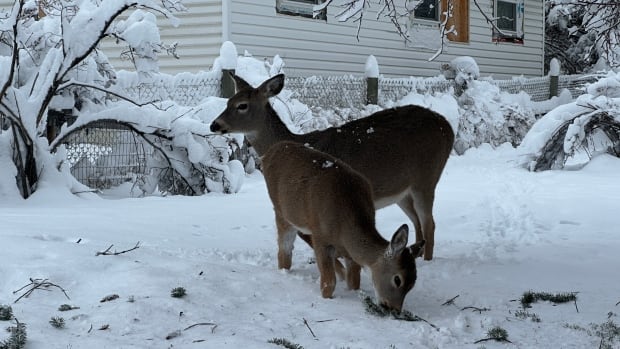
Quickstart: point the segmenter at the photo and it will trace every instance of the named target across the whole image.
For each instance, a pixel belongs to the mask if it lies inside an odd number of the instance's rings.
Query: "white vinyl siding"
[[[482,76],[491,75],[496,78],[504,78],[521,75],[530,76],[541,76],[543,72],[543,4],[538,0],[525,0],[525,44],[492,43],[492,31],[472,1],[469,8],[470,18],[470,43],[449,43],[442,54],[433,63],[427,60],[434,54],[433,50],[406,47],[402,39],[395,33],[391,23],[384,20],[377,22],[375,13],[367,13],[357,42],[356,37],[357,23],[339,23],[332,16],[342,9],[336,6],[328,8],[327,22],[298,17],[277,14],[275,10],[275,0],[233,0],[231,7],[231,39],[237,46],[239,52],[246,50],[258,58],[271,58],[278,53],[285,61],[285,72],[292,75],[362,74],[367,55],[374,54],[379,62],[380,73],[389,76],[435,76],[439,74],[439,67],[457,56],[468,55],[474,57],[480,66]],[[478,0],[489,17],[493,15],[493,0]],[[371,10],[378,10],[380,6],[372,6]]]
[[[188,8],[187,12],[177,13],[176,17],[180,20],[179,26],[175,28],[171,25],[170,21],[161,15],[157,17],[162,42],[169,45],[178,42],[177,53],[180,59],[162,53],[159,60],[160,72],[174,74],[182,72],[189,72],[208,71],[214,60],[218,56],[222,41],[222,0],[184,0],[184,5]],[[101,46],[117,70],[124,69],[133,70],[131,63],[127,61],[123,61],[119,58],[121,51],[126,48],[119,46],[107,39]]]
[[[369,54],[375,55],[379,63],[380,73],[389,76],[437,76],[441,65],[458,56],[470,55],[478,62],[482,75],[497,78],[508,78],[512,76],[541,76],[543,72],[543,14],[543,3],[538,0],[525,0],[525,31],[523,44],[492,43],[492,30],[471,0],[469,6],[469,43],[448,42],[443,54],[432,62],[427,62],[435,50],[407,47],[387,20],[376,21],[376,13],[367,13],[357,42],[357,24],[353,22],[341,23],[335,20],[334,15],[342,8],[330,5],[326,21],[280,14],[276,14],[276,0],[185,0],[185,4],[190,12],[177,15],[181,20],[179,28],[173,28],[164,17],[158,16],[163,41],[168,44],[177,41],[180,61],[164,55],[160,59],[161,71],[166,73],[193,72],[208,70],[217,56],[224,36],[235,43],[240,54],[246,50],[259,59],[271,58],[278,53],[284,60],[286,73],[292,75],[322,75],[363,74],[365,62]],[[129,64],[118,59],[120,49],[109,42],[102,45],[116,68],[129,68]],[[493,0],[477,0],[487,16],[493,16]],[[223,25],[222,1],[226,1],[229,13],[227,25]],[[0,0],[4,8],[10,8],[12,1]],[[371,2],[371,10],[378,11],[381,7],[375,2]]]

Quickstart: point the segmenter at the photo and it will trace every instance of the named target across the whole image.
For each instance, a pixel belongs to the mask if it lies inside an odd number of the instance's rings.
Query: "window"
[[[497,29],[494,29],[493,34],[493,42],[507,42],[523,44],[524,34],[524,0],[494,0],[494,15],[496,19],[496,23]]]
[[[419,19],[435,21],[439,21],[439,0],[422,0],[414,10],[414,18]]]
[[[512,31],[515,32],[516,30],[516,3],[509,2],[505,1],[497,1],[497,8],[496,12],[497,24],[498,28],[502,30]]]
[[[316,16],[313,13],[313,7],[324,2],[324,0],[276,0],[276,12],[280,14],[295,16],[298,16],[323,20],[327,19],[326,13],[326,9],[321,10]]]
[[[445,26],[447,29],[454,28],[453,32],[447,34],[448,41],[465,43],[469,42],[469,1],[459,0],[422,0],[414,10],[409,32],[412,46],[417,47],[425,47],[431,49],[438,49],[441,44],[441,39],[439,29],[439,24],[443,22],[447,9],[451,9],[451,15],[446,22]]]

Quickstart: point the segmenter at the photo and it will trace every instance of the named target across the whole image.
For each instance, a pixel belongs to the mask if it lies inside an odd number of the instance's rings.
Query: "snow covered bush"
[[[48,110],[53,109],[73,109],[78,118],[92,112],[91,106],[101,105],[104,97],[111,94],[121,98],[123,103],[131,104],[130,99],[124,98],[122,92],[114,89],[116,75],[104,54],[97,47],[104,37],[113,37],[128,44],[139,70],[146,75],[156,72],[156,54],[162,46],[152,12],[163,14],[176,24],[173,12],[185,9],[179,1],[165,1],[160,4],[149,0],[137,0],[133,1],[113,0],[103,2],[91,0],[70,1],[60,0],[41,2],[30,0],[16,0],[9,13],[0,19],[0,113],[6,122],[0,135],[0,145],[7,146],[12,150],[0,152],[1,166],[14,173],[21,196],[27,198],[39,188],[43,180],[52,181],[73,191],[84,190],[62,170],[62,164],[51,153],[48,140],[44,137],[48,130]],[[117,21],[124,12],[132,9],[137,11],[124,21]]]
[[[588,86],[587,93],[579,97],[575,102],[563,105],[549,112],[534,125],[528,133],[522,143],[520,149],[526,159],[527,167],[534,171],[563,168],[570,158],[574,158],[576,167],[581,165],[600,153],[607,153],[620,157],[620,73],[609,73],[608,76]]]
[[[468,149],[486,143],[497,146],[507,142],[515,146],[519,145],[521,141],[531,126],[536,120],[535,111],[528,106],[532,105],[530,96],[523,92],[513,95],[501,91],[497,86],[485,81],[471,81],[461,95],[457,97],[460,109],[460,116],[457,136],[455,142],[455,150],[458,154],[462,154]]]

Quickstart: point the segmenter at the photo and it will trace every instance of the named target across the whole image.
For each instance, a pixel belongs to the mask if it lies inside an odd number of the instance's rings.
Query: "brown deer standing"
[[[340,159],[365,176],[372,184],[375,210],[396,202],[414,224],[417,243],[425,239],[424,260],[432,260],[433,254],[435,225],[432,212],[436,187],[454,143],[454,133],[448,121],[441,115],[424,107],[411,105],[384,110],[340,126],[304,134],[293,134],[281,120],[269,103],[269,98],[278,94],[284,86],[284,75],[280,74],[269,79],[255,89],[241,78],[234,76],[237,92],[228,102],[226,110],[219,115],[210,126],[211,131],[222,133],[236,132],[244,133],[259,155],[263,154],[275,143],[286,140],[309,145]]]
[[[400,227],[388,243],[375,229],[375,211],[370,183],[360,174],[349,166],[331,155],[314,150],[296,142],[284,141],[271,146],[262,158],[263,172],[270,197],[274,207],[278,236],[278,263],[280,268],[290,269],[294,239],[298,230],[310,235],[320,273],[320,285],[323,298],[331,298],[336,284],[335,271],[336,258],[341,257],[345,258],[347,286],[352,289],[358,289],[360,285],[360,267],[369,267],[379,303],[388,308],[400,311],[406,294],[413,288],[416,278],[415,258],[424,244],[423,240],[407,248],[408,228],[406,224]]]

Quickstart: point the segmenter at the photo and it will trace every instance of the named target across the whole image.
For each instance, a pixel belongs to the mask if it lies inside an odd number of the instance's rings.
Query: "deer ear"
[[[253,87],[243,79],[232,72],[229,72],[234,81],[235,87],[235,91],[238,92],[242,90],[251,89],[253,89]]]
[[[283,88],[285,79],[283,74],[279,74],[262,83],[257,89],[261,93],[267,98],[272,97],[280,93]]]
[[[420,240],[422,241],[417,242],[411,246],[410,245],[409,249],[414,258],[421,257],[423,253],[423,248],[425,244],[425,240]]]
[[[388,248],[389,249],[389,253],[393,256],[400,254],[406,247],[408,240],[408,233],[409,229],[407,225],[403,224],[394,234],[391,240],[390,244]]]

